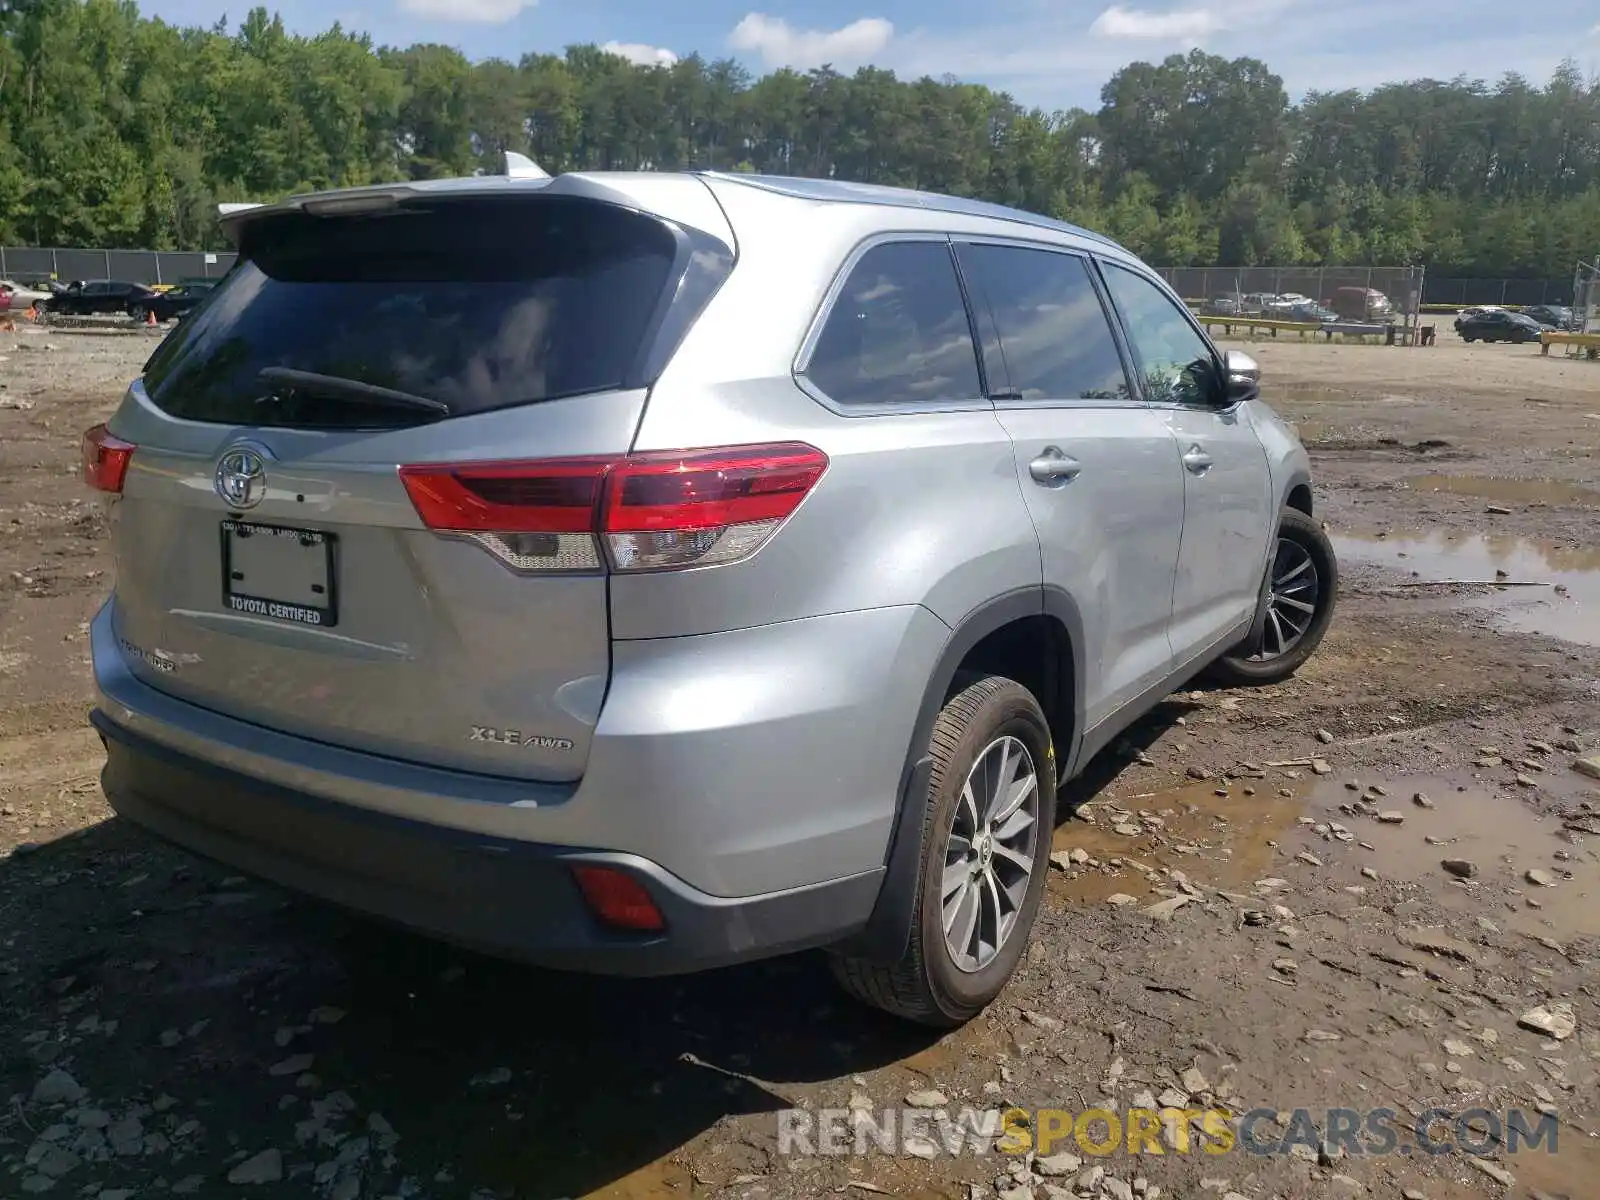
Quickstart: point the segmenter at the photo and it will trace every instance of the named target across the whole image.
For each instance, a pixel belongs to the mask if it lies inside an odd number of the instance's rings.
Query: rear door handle
[[[1203,474],[1214,465],[1214,460],[1197,444],[1191,446],[1187,452],[1181,457],[1185,466],[1192,474]]]
[[[1046,485],[1061,484],[1074,479],[1083,469],[1079,461],[1063,453],[1058,447],[1049,446],[1029,464],[1029,473],[1036,482]]]

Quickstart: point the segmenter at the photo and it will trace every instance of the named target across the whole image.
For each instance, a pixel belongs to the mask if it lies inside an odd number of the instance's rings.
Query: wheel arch
[[[1291,479],[1290,486],[1286,494],[1283,506],[1296,510],[1308,516],[1313,516],[1314,501],[1309,476],[1304,474],[1298,474]]]
[[[927,790],[932,763],[928,748],[935,720],[966,671],[1008,675],[1034,692],[1050,723],[1052,742],[1052,772],[1059,787],[1075,757],[1082,734],[1083,660],[1082,621],[1078,606],[1066,592],[1040,585],[1013,591],[978,606],[955,626],[930,674],[907,751],[878,901],[865,927],[836,949],[847,954],[886,963],[898,960],[905,950],[920,883],[924,843],[923,797]]]

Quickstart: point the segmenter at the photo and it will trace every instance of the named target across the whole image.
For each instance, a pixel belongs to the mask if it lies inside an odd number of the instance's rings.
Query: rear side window
[[[913,405],[977,400],[982,397],[975,350],[965,305],[947,242],[918,241],[881,244],[866,251],[851,271],[821,331],[804,375],[833,401],[846,406]]]
[[[1112,329],[1085,262],[1078,256],[1010,246],[962,245],[957,252],[969,285],[986,299],[996,325],[1010,388],[1022,400],[1107,400],[1132,398]]]
[[[513,200],[462,200],[374,215],[312,216],[292,213],[244,226],[239,263],[160,349],[147,366],[146,385],[154,403],[173,416],[201,421],[303,427],[381,427],[501,408],[626,386],[677,271],[679,241],[662,221],[615,207],[570,198],[524,197]],[[361,384],[434,402],[435,415],[360,393]],[[307,376],[354,382],[357,388],[326,386]]]

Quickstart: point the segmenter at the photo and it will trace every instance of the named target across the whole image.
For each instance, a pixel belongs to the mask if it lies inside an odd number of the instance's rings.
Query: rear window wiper
[[[449,416],[452,410],[442,401],[408,392],[383,387],[358,380],[281,367],[267,367],[258,372],[258,378],[267,383],[285,384],[291,388],[343,397],[359,403],[421,411],[440,416]],[[272,401],[275,397],[261,397],[258,403]]]

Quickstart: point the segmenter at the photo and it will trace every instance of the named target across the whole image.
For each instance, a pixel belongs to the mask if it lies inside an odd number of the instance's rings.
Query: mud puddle
[[[1103,902],[1119,893],[1152,903],[1150,872],[1226,890],[1241,889],[1267,873],[1277,853],[1275,843],[1297,825],[1308,791],[1306,781],[1287,779],[1284,771],[1266,770],[1261,778],[1235,778],[1226,783],[1206,782],[1112,800],[1095,800],[1078,810],[1092,818],[1092,823],[1075,816],[1057,829],[1051,850],[1068,858],[1056,858],[1051,891],[1071,903]]]
[[[1585,645],[1600,645],[1600,550],[1559,548],[1511,536],[1398,535],[1342,534],[1333,537],[1340,558],[1383,565],[1409,573],[1419,582],[1477,584],[1495,587],[1493,594],[1468,601],[1467,607],[1493,610],[1496,625],[1511,631],[1542,634]]]
[[[1503,479],[1476,476],[1431,474],[1411,478],[1408,483],[1414,490],[1444,492],[1506,503],[1551,506],[1600,506],[1600,491],[1552,481]]]
[[[1361,812],[1356,804],[1362,794],[1340,784],[1319,782],[1310,800],[1318,822],[1342,822],[1363,846],[1360,865],[1373,868],[1382,880],[1451,883],[1438,897],[1443,906],[1465,912],[1489,898],[1505,910],[1499,924],[1529,937],[1551,937],[1559,941],[1600,936],[1600,840],[1568,831],[1557,812],[1542,813],[1531,806],[1516,783],[1502,790],[1491,781],[1418,776],[1381,781],[1387,795],[1371,800],[1369,808],[1402,815],[1403,822],[1389,825]],[[1469,880],[1455,880],[1441,865],[1446,858],[1473,862],[1477,873]],[[1420,793],[1432,807],[1423,807],[1413,799]]]
[[[1506,925],[1532,937],[1600,937],[1600,840],[1568,831],[1557,811],[1544,813],[1531,806],[1534,791],[1513,783],[1517,750],[1507,750],[1505,788],[1492,779],[1409,777],[1381,781],[1382,795],[1329,780],[1295,778],[1303,768],[1264,768],[1264,777],[1203,783],[1084,805],[1092,822],[1071,818],[1055,832],[1051,893],[1070,904],[1103,903],[1118,893],[1148,904],[1159,898],[1152,889],[1178,881],[1229,891],[1248,891],[1258,879],[1279,873],[1285,858],[1322,842],[1360,849],[1360,865],[1373,868],[1382,879],[1405,882],[1447,879],[1440,862],[1446,858],[1467,858],[1477,864],[1478,875],[1445,893],[1464,909],[1487,895],[1507,908]],[[1545,792],[1570,792],[1556,810],[1582,801],[1577,791],[1555,785],[1569,782],[1562,763],[1552,761],[1537,779]],[[1401,813],[1400,823],[1378,822],[1377,811]],[[1424,794],[1431,808],[1413,801]],[[1368,813],[1356,806],[1366,796]]]

